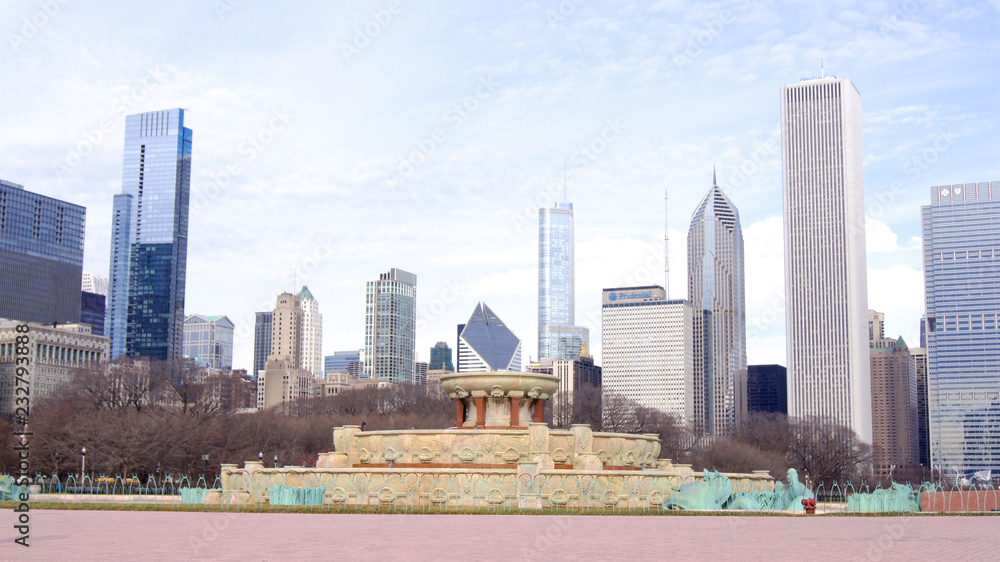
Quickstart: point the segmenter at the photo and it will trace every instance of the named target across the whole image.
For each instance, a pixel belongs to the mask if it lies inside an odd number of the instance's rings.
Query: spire
[[[713,187],[717,187],[716,174],[716,168],[714,164],[713,165]]]

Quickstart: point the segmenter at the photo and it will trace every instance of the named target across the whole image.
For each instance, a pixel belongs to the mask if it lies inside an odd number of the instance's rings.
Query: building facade
[[[588,355],[581,355],[569,360],[560,360],[553,358],[543,358],[528,367],[527,372],[550,374],[559,377],[558,392],[550,399],[552,410],[552,422],[555,427],[569,427],[574,421],[574,413],[577,405],[580,401],[580,397],[577,391],[582,391],[588,387],[600,390],[602,385],[602,368],[594,363],[593,357]]]
[[[867,283],[860,95],[850,80],[825,77],[782,87],[781,104],[786,333],[788,365],[788,405],[790,417],[821,416],[852,428],[864,442],[872,442],[871,387],[867,331]]]
[[[106,297],[102,294],[81,291],[81,300],[80,323],[90,325],[94,335],[103,336],[104,332],[106,317]]]
[[[234,334],[234,323],[225,315],[208,316],[195,314],[187,317],[184,324],[184,356],[193,359],[200,365],[216,373],[232,370]]]
[[[303,332],[303,310],[300,297],[286,292],[277,296],[275,308],[272,312],[271,352],[268,357],[263,374],[257,381],[257,401],[258,409],[267,409],[280,405],[287,409],[297,400],[313,396],[312,373],[302,368]]]
[[[387,272],[381,273],[378,279],[366,283],[366,315],[363,377],[378,379],[393,383],[413,383],[415,374],[416,288],[417,275],[393,267]]]
[[[467,323],[461,326],[458,341],[458,351],[459,359],[458,372],[503,371],[520,371],[522,366],[521,341],[486,304],[479,303]]]
[[[129,115],[126,119],[122,192],[114,197],[106,333],[111,338],[111,356],[140,356],[164,360],[181,358],[182,351],[192,144],[192,131],[184,126],[184,110],[179,108]]]
[[[84,207],[24,190],[22,185],[0,180],[0,292],[0,317],[27,322],[52,323],[75,323],[80,321],[82,268],[86,211]]]
[[[602,301],[602,387],[604,395],[614,394],[675,416],[684,424],[693,419],[693,310],[689,300],[668,300],[664,289],[660,285],[604,289]]]
[[[108,278],[96,275],[90,272],[83,271],[82,276],[82,291],[108,296]]]
[[[930,440],[928,416],[927,382],[928,372],[927,350],[925,346],[917,348],[910,348],[910,352],[914,359],[916,374],[917,408],[918,461],[920,465],[931,468],[930,455]]]
[[[343,372],[355,377],[360,377],[363,371],[363,363],[361,359],[364,350],[356,349],[358,350],[351,350],[335,351],[333,355],[324,357],[324,372]]]
[[[0,320],[0,415],[13,415],[18,404],[16,398],[24,395],[15,393],[17,371],[15,342],[18,336],[28,335],[28,356],[31,360],[28,393],[34,403],[56,391],[59,387],[70,383],[79,369],[95,368],[108,359],[109,341],[107,337],[92,335],[90,326],[82,324],[68,324],[56,326],[30,323],[27,334],[17,332],[16,327],[24,323],[10,320]]]
[[[916,361],[902,337],[896,339],[884,338],[884,315],[871,309],[869,315],[870,351],[870,364],[872,395],[873,429],[873,466],[876,474],[888,476],[894,468],[911,468],[919,464],[918,443],[918,419]]]
[[[254,347],[253,369],[250,375],[252,380],[256,382],[262,374],[266,367],[267,358],[271,353],[271,341],[273,326],[273,311],[255,312]]]
[[[785,367],[777,364],[768,364],[764,365],[749,365],[747,371],[747,412],[772,413],[787,414],[787,372]]]
[[[414,384],[421,385],[425,385],[427,381],[428,370],[429,371],[427,362],[421,362],[417,361],[419,362],[415,362],[415,373]]]
[[[538,353],[540,358],[551,357],[558,359],[570,359],[580,355],[584,345],[589,345],[589,329],[575,325],[575,242],[573,204],[566,202],[556,202],[553,208],[539,208]]]
[[[713,186],[693,213],[688,234],[688,295],[693,311],[694,410],[692,422],[696,428],[710,435],[729,435],[745,420],[747,409],[747,383],[744,261],[743,237],[738,211],[717,185],[713,170]]]
[[[310,372],[314,378],[319,379],[325,378],[322,350],[322,334],[323,318],[320,312],[318,303],[309,290],[307,286],[303,286],[298,295],[303,312],[302,321],[302,351],[300,368],[304,369]]]
[[[931,204],[922,208],[922,216],[928,369],[927,388],[931,464],[945,472],[969,473],[990,470],[1000,473],[1000,319],[1000,216],[1000,181],[931,187]]]
[[[437,342],[430,350],[429,370],[448,370],[454,372],[454,368],[452,350],[445,342]]]

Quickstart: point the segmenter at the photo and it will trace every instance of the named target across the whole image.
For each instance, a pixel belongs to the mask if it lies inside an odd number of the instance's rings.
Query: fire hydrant
[[[807,514],[815,514],[816,508],[816,499],[802,499],[801,502],[804,508],[804,509]]]

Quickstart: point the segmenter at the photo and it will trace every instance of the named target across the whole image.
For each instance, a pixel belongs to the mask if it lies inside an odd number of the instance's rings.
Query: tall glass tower
[[[781,87],[781,104],[786,333],[788,372],[788,412],[790,416],[820,416],[852,428],[863,442],[872,443],[872,419],[870,365],[867,326],[867,286],[860,94],[850,80],[824,77]]]
[[[416,284],[417,275],[393,267],[387,272],[379,274],[379,279],[366,282],[366,315],[363,377],[385,380],[394,383],[414,383],[415,377]]]
[[[694,315],[694,360],[694,425],[711,435],[728,435],[744,420],[747,408],[747,382],[743,237],[738,211],[717,185],[713,171],[713,186],[693,213],[688,234],[688,292]]]
[[[1000,181],[974,184],[937,186],[931,188],[931,205],[922,207],[922,216],[928,365],[927,390],[931,464],[947,474],[1000,470],[1000,228]]]
[[[573,203],[557,202],[553,208],[539,208],[539,267],[538,296],[538,358],[551,357],[562,360],[571,359],[581,354],[582,345],[589,342],[589,329],[575,326],[575,264]]]
[[[192,131],[184,126],[184,110],[179,108],[129,115],[126,120],[122,192],[114,197],[107,317],[105,333],[111,338],[111,357],[142,356],[163,360],[180,358],[182,353],[191,162]]]

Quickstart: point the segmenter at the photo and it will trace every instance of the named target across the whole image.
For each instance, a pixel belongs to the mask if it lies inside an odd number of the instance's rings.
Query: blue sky
[[[186,313],[227,314],[238,324],[234,366],[248,368],[252,360],[252,312],[272,308],[275,294],[306,282],[324,313],[324,353],[362,347],[364,282],[393,266],[418,274],[418,354],[423,361],[436,340],[454,345],[456,324],[466,321],[477,301],[484,301],[523,339],[525,358],[537,354],[537,207],[560,195],[563,168],[576,214],[578,323],[591,326],[593,351],[599,356],[600,288],[663,282],[664,190],[669,190],[671,296],[686,295],[685,237],[691,213],[710,186],[713,164],[721,186],[740,211],[746,243],[749,362],[785,364],[782,265],[779,88],[822,72],[851,79],[862,94],[870,307],[886,313],[886,334],[915,340],[923,302],[919,211],[932,185],[1000,180],[1000,37],[1000,2],[772,2],[741,0],[714,3],[554,1],[523,3],[418,2],[264,2],[260,0],[197,0],[148,3],[8,0],[2,6],[0,59],[6,78],[0,106],[0,178],[88,207],[84,269],[107,276],[112,195],[120,191],[124,115],[181,106],[194,133]]]

